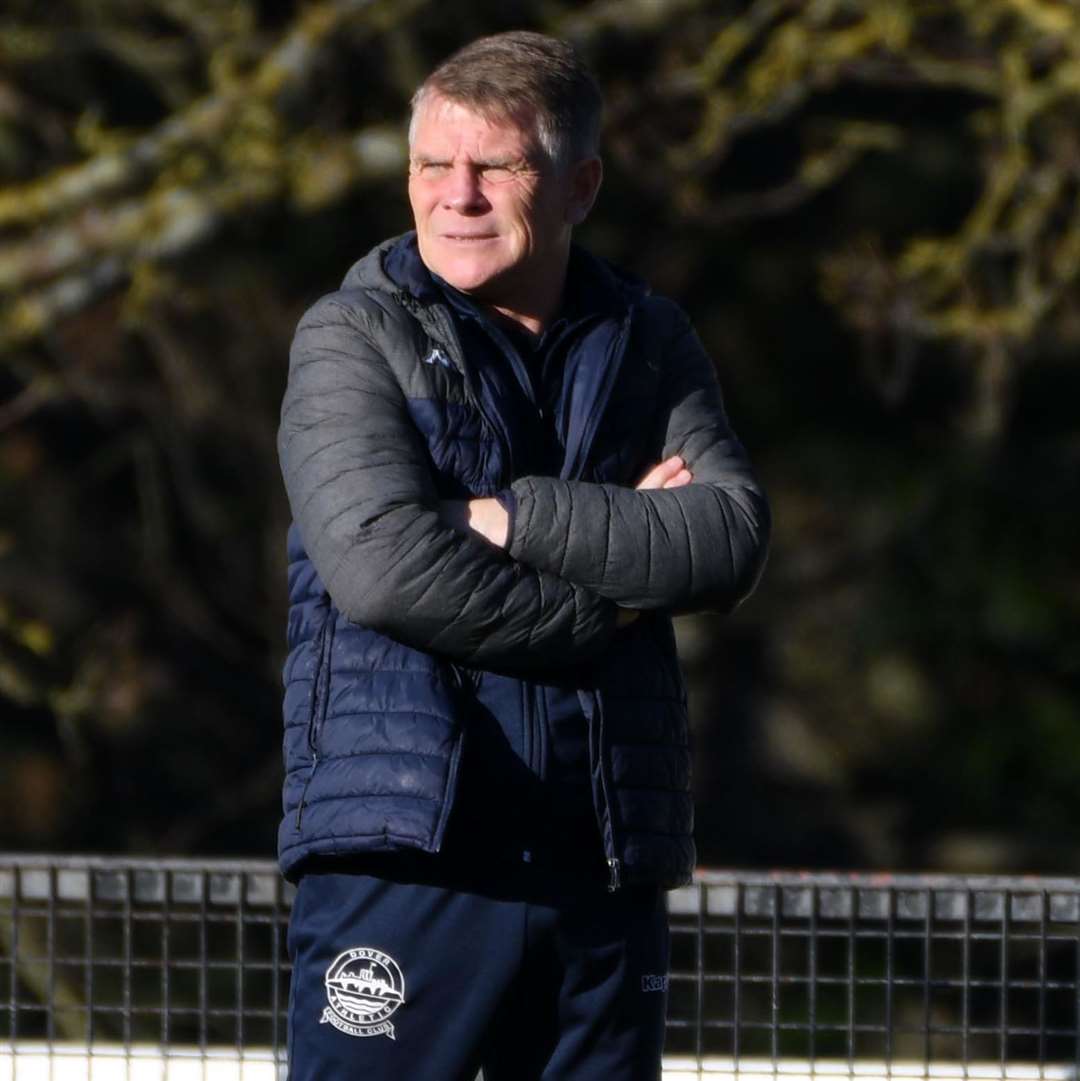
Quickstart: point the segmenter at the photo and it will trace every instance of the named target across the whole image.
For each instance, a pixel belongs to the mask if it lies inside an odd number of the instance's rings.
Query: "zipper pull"
[[[621,882],[621,865],[619,859],[613,857],[606,860],[609,870],[609,882],[607,887],[608,891],[613,893],[620,888]]]

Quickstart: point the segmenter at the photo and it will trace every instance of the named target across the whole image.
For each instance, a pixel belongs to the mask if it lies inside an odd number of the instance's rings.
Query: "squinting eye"
[[[496,183],[500,183],[508,181],[512,179],[514,175],[514,170],[507,166],[486,166],[483,171],[484,179],[490,182]]]
[[[424,162],[414,166],[414,171],[426,179],[437,179],[443,177],[449,173],[450,167],[447,163],[429,162]]]

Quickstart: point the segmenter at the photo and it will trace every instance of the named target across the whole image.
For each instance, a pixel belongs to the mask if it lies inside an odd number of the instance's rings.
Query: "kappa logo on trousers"
[[[370,947],[355,947],[341,953],[327,969],[324,980],[329,1004],[323,1011],[320,1023],[329,1023],[342,1032],[359,1037],[383,1035],[395,1040],[395,1028],[388,1018],[404,1004],[404,978],[398,963],[386,953]]]

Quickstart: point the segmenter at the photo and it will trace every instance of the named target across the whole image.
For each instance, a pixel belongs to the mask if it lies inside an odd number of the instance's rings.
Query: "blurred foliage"
[[[955,870],[1076,867],[1080,580],[1075,560],[1080,448],[1074,416],[1080,319],[1080,9],[1061,0],[590,0],[480,0],[451,6],[405,0],[9,0],[0,16],[0,708],[7,752],[0,767],[0,845],[7,847],[270,853],[277,816],[286,508],[273,441],[290,335],[300,312],[378,239],[406,228],[404,117],[410,92],[438,59],[478,34],[525,26],[571,37],[591,60],[608,95],[605,190],[583,241],[681,299],[717,357],[734,419],[771,489],[777,522],[773,555],[760,592],[734,619],[684,618],[678,628],[696,718],[701,853],[711,863],[951,867]]]

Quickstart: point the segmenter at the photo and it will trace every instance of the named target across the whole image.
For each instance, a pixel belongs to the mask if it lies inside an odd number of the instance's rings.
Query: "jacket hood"
[[[344,275],[341,285],[341,289],[375,289],[392,293],[400,293],[401,287],[388,274],[384,267],[384,258],[396,245],[410,237],[415,237],[414,231],[386,239],[374,247],[352,265]]]

